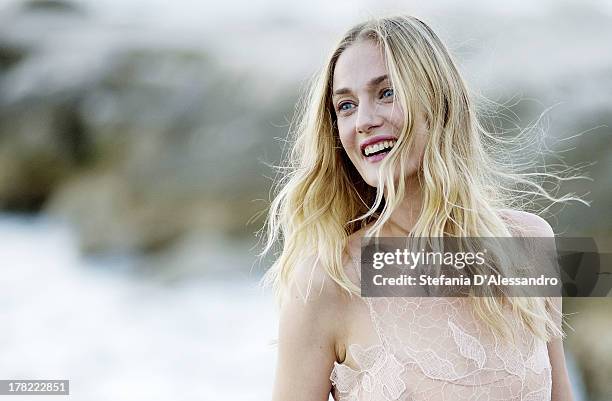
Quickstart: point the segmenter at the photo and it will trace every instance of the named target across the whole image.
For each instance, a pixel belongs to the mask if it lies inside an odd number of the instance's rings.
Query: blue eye
[[[339,111],[347,111],[351,109],[349,108],[344,106],[352,106],[352,103],[348,102],[344,102],[340,104],[338,108]]]
[[[394,94],[394,90],[390,88],[386,88],[382,93],[381,97],[385,98],[390,97],[392,97]]]

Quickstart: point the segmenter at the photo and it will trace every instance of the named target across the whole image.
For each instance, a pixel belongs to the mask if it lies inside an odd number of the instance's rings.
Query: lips
[[[388,151],[370,156],[365,156],[365,158],[368,162],[375,163],[380,161],[384,158],[389,154],[390,150]]]

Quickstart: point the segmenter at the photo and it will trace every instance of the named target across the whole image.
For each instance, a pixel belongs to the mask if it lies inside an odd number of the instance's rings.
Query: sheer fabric
[[[549,401],[551,397],[551,369],[546,342],[539,339],[517,325],[513,330],[515,337],[514,341],[503,340],[483,322],[479,321],[468,304],[468,298],[428,298],[391,297],[387,298],[358,298],[367,304],[371,321],[378,336],[379,344],[367,347],[356,344],[349,344],[347,351],[357,363],[357,369],[335,362],[331,375],[334,398],[338,401],[454,401],[468,400],[489,401],[513,400],[532,401]]]

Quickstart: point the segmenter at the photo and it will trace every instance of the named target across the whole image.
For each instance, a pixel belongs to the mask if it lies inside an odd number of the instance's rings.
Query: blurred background
[[[560,191],[582,194],[592,206],[572,203],[544,215],[560,235],[612,237],[612,159],[612,3],[603,1],[427,1],[322,1],[238,0],[214,3],[191,0],[0,0],[0,379],[70,379],[71,400],[269,400],[274,374],[277,312],[271,291],[259,290],[257,282],[270,260],[254,263],[259,248],[255,234],[264,221],[256,215],[267,207],[273,171],[268,164],[277,164],[297,98],[344,30],[353,23],[379,12],[405,11],[428,21],[450,47],[473,91],[505,105],[503,127],[527,126],[551,106],[541,126],[549,135],[551,149],[569,165],[591,164],[587,173],[594,181],[568,182]],[[566,350],[577,400],[612,400],[612,302],[602,299],[565,300],[565,312],[571,312]]]

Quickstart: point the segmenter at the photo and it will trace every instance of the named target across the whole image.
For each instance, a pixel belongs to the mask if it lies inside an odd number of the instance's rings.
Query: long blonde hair
[[[402,178],[412,139],[411,131],[416,110],[424,110],[429,130],[419,177],[423,196],[422,209],[410,235],[417,237],[508,237],[513,235],[511,223],[499,214],[502,209],[524,209],[537,195],[554,203],[578,198],[568,195],[557,199],[542,187],[542,177],[560,178],[548,172],[541,175],[510,169],[512,160],[496,157],[505,154],[499,150],[508,142],[487,131],[479,121],[465,83],[447,49],[438,37],[425,23],[410,15],[375,18],[355,26],[346,33],[332,52],[324,68],[311,83],[290,129],[291,148],[276,182],[275,193],[267,219],[267,240],[262,255],[268,253],[277,243],[282,242],[282,250],[262,281],[264,285],[273,285],[281,302],[293,279],[294,267],[301,261],[316,258],[329,276],[350,295],[359,295],[359,289],[345,274],[342,259],[349,235],[372,223],[365,236],[378,236],[394,210],[398,207],[406,191],[404,179],[394,183],[393,172],[397,165]],[[342,148],[336,126],[336,116],[331,100],[333,72],[338,58],[351,44],[369,39],[379,45],[384,56],[397,103],[406,116],[403,129],[394,148],[381,164],[378,189],[368,186],[360,176]],[[507,324],[502,317],[502,303],[508,302],[521,322],[538,337],[546,340],[563,334],[553,314],[555,309],[550,298],[523,298],[475,297],[473,301],[476,313],[503,335]]]

